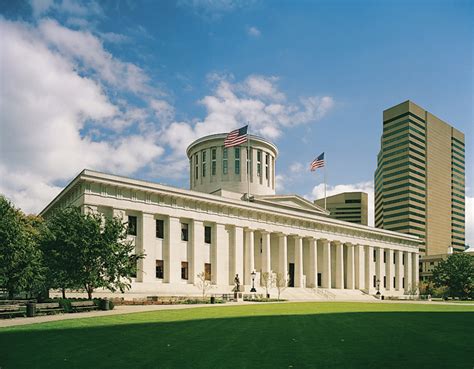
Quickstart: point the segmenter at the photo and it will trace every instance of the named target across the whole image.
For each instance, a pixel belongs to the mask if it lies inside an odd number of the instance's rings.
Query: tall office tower
[[[330,217],[332,218],[360,224],[364,225],[368,225],[368,194],[364,192],[347,192],[335,195],[326,197],[326,204],[327,208],[330,212]],[[313,201],[319,206],[324,207],[325,200],[324,198]]]
[[[412,102],[407,101],[383,111],[383,132],[381,140],[381,149],[378,155],[375,176],[375,227],[412,234],[424,238],[424,244],[420,246],[420,253],[427,255],[446,254],[450,245],[457,251],[463,251],[465,247],[465,189],[464,134]]]

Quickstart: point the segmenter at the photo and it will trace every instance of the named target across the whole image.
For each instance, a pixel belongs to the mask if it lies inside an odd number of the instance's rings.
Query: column
[[[218,285],[228,285],[229,246],[229,239],[227,230],[225,229],[225,225],[217,223],[213,228],[213,233],[211,243],[211,280],[213,284]]]
[[[181,281],[181,264],[179,248],[181,240],[181,224],[179,218],[173,217],[169,217],[166,222],[164,249],[164,283],[176,283]]]
[[[347,284],[346,288],[349,289],[354,289],[355,287],[355,278],[354,257],[354,247],[355,246],[350,243],[346,243],[347,253]]]
[[[335,246],[336,258],[336,262],[335,287],[337,289],[343,289],[344,287],[344,269],[343,248],[343,244],[339,241],[333,241],[333,242]]]
[[[329,240],[323,239],[318,240],[318,241],[322,247],[323,268],[322,273],[322,287],[325,288],[331,288],[331,252]]]
[[[393,282],[392,268],[393,260],[393,250],[391,249],[387,249],[385,250],[386,254],[386,258],[385,273],[387,283],[386,287],[386,291],[391,291],[393,287],[394,289]]]
[[[270,273],[271,271],[271,264],[270,243],[270,233],[265,231],[261,231],[262,243],[262,273],[266,273],[264,272]]]
[[[412,287],[418,291],[419,279],[419,254],[415,252],[413,253],[411,253],[412,259],[411,257],[412,265]]]
[[[139,260],[139,269],[142,269],[137,274],[137,278],[141,275],[140,281],[147,282],[154,282],[156,279],[156,273],[155,271],[156,267],[155,248],[156,234],[155,230],[156,226],[154,216],[151,214],[143,213],[141,221],[139,225],[138,234],[141,246],[141,250],[145,255],[144,259]]]
[[[383,254],[384,250],[380,247],[375,247],[376,253],[376,280],[379,280],[379,287],[382,292],[384,286],[383,281]]]
[[[302,283],[303,281],[303,250],[302,237],[298,236],[295,236],[294,254],[295,260],[295,277],[294,275],[295,281],[295,287],[303,287]]]
[[[405,252],[403,253],[404,257],[404,268],[405,266],[404,275],[404,279],[405,283],[404,290],[407,292],[409,292],[412,286],[411,287],[412,279],[412,264],[410,261],[410,252]]]
[[[355,289],[363,290],[365,287],[365,282],[364,275],[365,269],[364,264],[365,266],[364,253],[364,249],[363,245],[355,245],[354,247],[355,265]]]
[[[371,246],[365,246],[365,289],[368,294],[373,293],[374,289],[373,280],[374,273],[373,254],[373,247]]]
[[[403,263],[402,265],[403,252],[400,250],[396,250],[394,255],[395,259],[395,270],[396,286],[395,286],[398,291],[403,291],[403,286],[402,282],[403,274]]]
[[[252,281],[251,274],[254,269],[254,231],[250,229],[245,229],[245,254],[244,277],[244,281],[245,285],[251,285]]]
[[[316,239],[310,237],[309,242],[309,272],[307,280],[307,287],[312,287],[316,288],[318,287],[317,280],[318,271],[317,254],[317,244]]]
[[[231,272],[229,276],[231,286],[234,282],[235,275],[238,274],[240,281],[243,282],[244,270],[244,233],[243,228],[238,226],[233,226],[233,241],[232,254],[230,257],[232,268]]]
[[[191,256],[189,262],[189,282],[194,284],[198,281],[197,277],[200,273],[204,273],[204,225],[202,221],[196,220],[192,220],[191,227],[191,237],[190,239],[192,243],[191,246]]]
[[[287,267],[288,269],[287,254],[287,236],[283,234],[279,234],[278,238],[279,240],[279,266],[278,271],[283,277],[287,282],[288,280],[288,272]]]

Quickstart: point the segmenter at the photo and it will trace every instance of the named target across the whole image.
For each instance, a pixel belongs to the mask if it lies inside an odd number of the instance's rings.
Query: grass
[[[134,369],[157,368],[408,368],[473,368],[474,364],[474,306],[414,304],[334,303],[289,303],[210,307],[162,311],[60,321],[0,329],[0,365],[1,369],[66,368],[130,368]]]

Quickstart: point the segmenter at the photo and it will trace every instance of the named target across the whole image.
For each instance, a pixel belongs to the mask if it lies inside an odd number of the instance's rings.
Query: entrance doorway
[[[288,269],[289,275],[289,279],[288,286],[290,287],[294,287],[294,276],[295,270],[294,263],[289,263],[289,271]]]

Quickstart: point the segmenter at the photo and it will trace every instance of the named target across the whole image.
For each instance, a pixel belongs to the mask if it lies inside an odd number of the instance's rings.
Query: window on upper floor
[[[211,244],[212,239],[211,238],[211,234],[212,228],[209,226],[205,226],[204,233],[204,242],[208,244]]]
[[[211,149],[211,175],[216,175],[216,171],[217,155],[217,150],[215,147]]]
[[[225,176],[228,172],[228,149],[224,147],[223,150],[222,163],[222,167],[223,173]]]
[[[234,150],[234,157],[235,161],[234,164],[234,168],[235,174],[240,174],[240,147],[235,147]]]
[[[202,172],[202,177],[206,177],[207,158],[207,153],[206,151],[202,151],[202,169],[201,174]]]
[[[137,236],[137,218],[138,217],[129,215],[128,218],[127,232],[129,236],[130,235]]]
[[[188,224],[186,223],[181,223],[181,240],[184,241],[188,241]]]
[[[164,239],[164,220],[160,219],[156,219],[156,238]]]
[[[195,166],[195,179],[198,179],[199,167],[199,163],[198,154],[195,154],[194,158],[195,162],[194,160]]]

